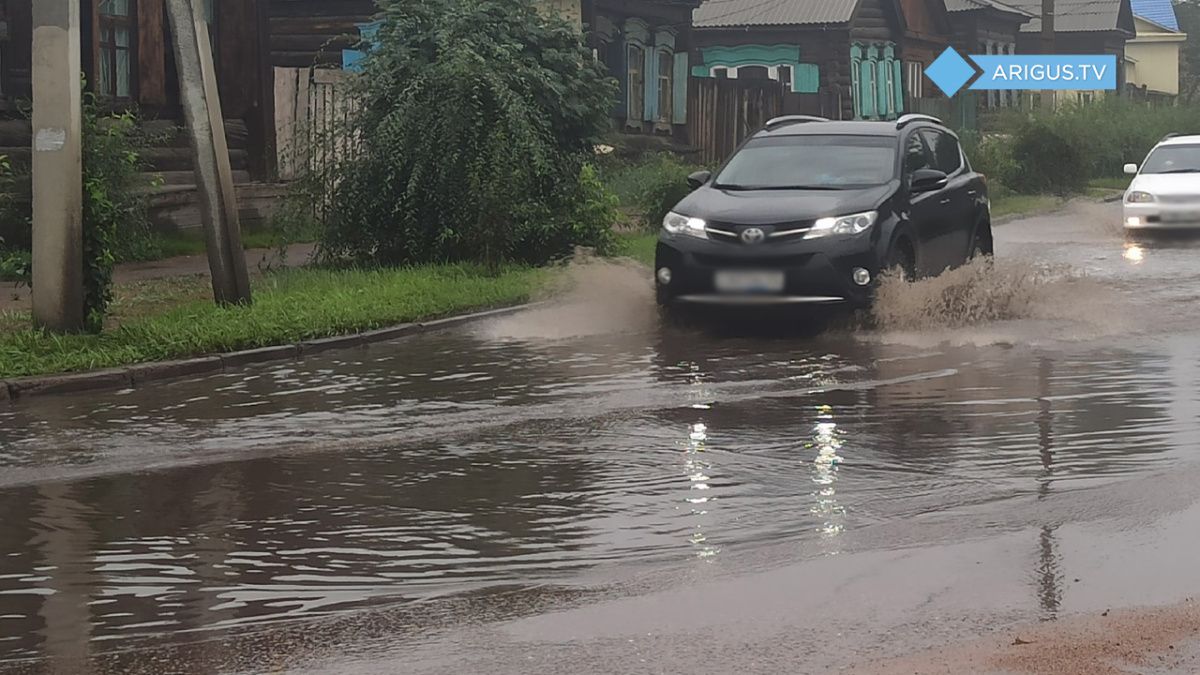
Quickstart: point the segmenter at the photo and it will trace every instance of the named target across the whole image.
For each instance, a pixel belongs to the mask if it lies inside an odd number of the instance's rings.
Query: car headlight
[[[811,239],[834,235],[856,235],[868,230],[877,222],[878,212],[867,212],[837,217],[822,218],[816,221],[810,231],[805,235],[805,239]]]
[[[1155,197],[1150,193],[1142,191],[1130,191],[1126,197],[1126,203],[1151,203],[1155,201]]]
[[[672,234],[684,234],[701,238],[706,238],[706,221],[699,218],[689,217],[673,212],[669,212],[664,219],[662,225],[663,229]]]

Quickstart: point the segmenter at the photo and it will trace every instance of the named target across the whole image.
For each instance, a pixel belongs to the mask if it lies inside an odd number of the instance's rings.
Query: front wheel
[[[915,258],[910,248],[902,241],[893,245],[886,258],[883,268],[884,274],[899,275],[901,280],[905,282],[911,282],[916,279]]]
[[[969,257],[969,261],[986,258],[990,259],[994,254],[990,232],[990,228],[985,227],[973,234]]]

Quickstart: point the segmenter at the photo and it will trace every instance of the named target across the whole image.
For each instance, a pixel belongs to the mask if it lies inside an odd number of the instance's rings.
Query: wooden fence
[[[689,86],[688,123],[688,136],[691,144],[701,149],[701,161],[708,165],[714,165],[724,161],[748,136],[762,127],[767,121],[783,112],[784,90],[779,83],[771,81],[745,81],[709,78],[692,78]]]
[[[346,124],[358,107],[349,90],[350,73],[340,70],[321,68],[274,68],[278,173],[281,180],[288,181],[314,174],[321,174],[337,160],[353,150],[356,145],[352,136],[346,132]]]
[[[962,92],[952,98],[913,98],[909,100],[909,108],[906,112],[917,113],[931,115],[940,119],[948,126],[959,131],[975,130],[979,129],[979,103],[974,92]]]

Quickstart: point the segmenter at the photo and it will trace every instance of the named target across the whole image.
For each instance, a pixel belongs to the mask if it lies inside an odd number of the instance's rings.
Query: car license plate
[[[783,291],[785,284],[785,274],[781,271],[718,271],[715,276],[715,286],[717,291],[724,293],[778,293]]]
[[[1200,222],[1200,211],[1169,211],[1161,213],[1161,220],[1164,222],[1171,222],[1175,223],[1186,222]]]

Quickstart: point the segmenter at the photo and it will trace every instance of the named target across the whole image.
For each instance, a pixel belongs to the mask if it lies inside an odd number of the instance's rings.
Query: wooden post
[[[33,91],[32,129],[33,135],[32,180],[33,215],[32,242],[32,297],[35,325],[61,332],[80,331],[84,324],[83,296],[82,153],[81,125],[82,119],[80,9],[79,0],[38,0],[33,7],[32,69]]]
[[[1054,54],[1056,49],[1055,40],[1055,0],[1042,0],[1042,7],[1041,18],[1042,22],[1041,31],[1041,40],[1042,52],[1047,55]],[[1053,109],[1056,98],[1056,92],[1052,90],[1042,90],[1041,99],[1043,109],[1049,111]]]
[[[199,205],[206,236],[206,245],[215,301],[220,304],[249,303],[251,295],[244,251],[241,244],[239,217],[230,161],[206,21],[196,0],[166,0],[181,91],[181,100],[192,146],[194,165],[200,201]]]

